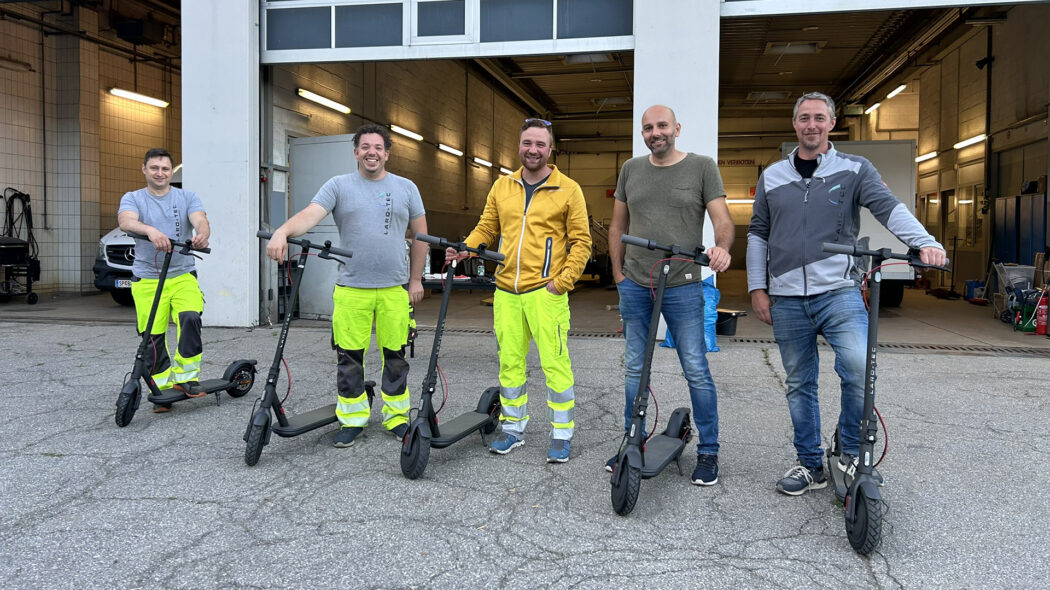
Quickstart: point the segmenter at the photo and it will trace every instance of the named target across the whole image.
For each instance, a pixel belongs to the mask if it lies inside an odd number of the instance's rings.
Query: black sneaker
[[[777,490],[788,495],[797,496],[802,494],[811,489],[820,489],[827,486],[827,479],[822,466],[812,469],[807,468],[801,465],[797,465],[788,471],[777,483]]]
[[[408,429],[408,425],[406,423],[402,423],[386,431],[395,437],[398,441],[402,441]]]
[[[360,427],[347,427],[343,426],[334,438],[334,446],[338,448],[347,448],[353,446],[358,436],[364,429]]]
[[[206,396],[207,392],[199,390],[199,381],[194,380],[180,383],[176,383],[173,385],[173,389],[183,392],[184,395],[189,398],[196,398]]]
[[[614,469],[618,459],[618,455],[614,455],[613,457],[608,460],[604,467],[606,471],[612,473]]]
[[[859,464],[857,457],[843,453],[836,464],[837,468],[845,474],[844,478],[845,485],[848,489],[852,484],[858,464]],[[872,470],[872,476],[881,488],[884,484],[884,480],[879,471],[873,467]]]
[[[694,485],[709,486],[714,485],[718,480],[718,459],[717,455],[709,454],[698,454],[696,467],[692,475],[691,481]]]

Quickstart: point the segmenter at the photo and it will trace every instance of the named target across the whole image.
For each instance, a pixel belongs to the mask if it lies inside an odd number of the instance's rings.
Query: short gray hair
[[[823,93],[817,92],[808,92],[799,97],[794,107],[792,119],[794,120],[797,116],[798,110],[803,101],[810,100],[819,100],[824,102],[827,106],[830,118],[835,119],[835,113],[836,107],[833,99]]]

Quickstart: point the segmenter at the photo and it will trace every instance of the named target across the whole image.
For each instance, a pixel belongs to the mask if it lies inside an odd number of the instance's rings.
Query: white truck
[[[840,152],[866,157],[879,172],[884,182],[897,198],[914,214],[917,182],[916,155],[916,142],[912,140],[886,140],[882,141],[834,141],[834,148]],[[914,272],[909,265],[892,265],[884,268],[882,272],[883,279],[880,297],[881,307],[896,307],[901,304],[905,285],[911,284],[914,280]],[[862,209],[858,240],[868,239],[868,248],[875,249],[887,247],[898,252],[907,252],[907,247],[871,215],[866,209]],[[786,157],[798,144],[794,142],[784,142],[781,147],[782,157]]]

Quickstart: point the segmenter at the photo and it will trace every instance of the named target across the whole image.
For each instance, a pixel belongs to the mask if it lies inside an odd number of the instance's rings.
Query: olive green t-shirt
[[[704,217],[707,203],[726,195],[715,160],[689,152],[683,160],[671,166],[659,167],[652,164],[647,156],[634,157],[623,164],[613,197],[627,204],[629,216],[628,234],[665,245],[678,245],[690,251],[702,244]],[[648,285],[653,267],[660,259],[667,257],[665,253],[628,245],[625,252],[624,275],[637,284]],[[683,262],[671,264],[667,285],[676,286],[701,280],[701,269],[697,265]]]

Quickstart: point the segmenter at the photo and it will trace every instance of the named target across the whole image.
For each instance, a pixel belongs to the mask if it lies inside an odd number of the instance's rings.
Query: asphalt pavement
[[[114,402],[138,344],[131,327],[85,311],[33,318],[0,308],[0,458],[0,586],[7,588],[612,588],[1030,588],[1042,586],[1050,575],[1050,476],[1042,452],[1050,441],[1047,349],[1037,346],[1015,348],[908,344],[882,350],[878,359],[878,405],[888,424],[889,452],[880,469],[886,479],[883,542],[869,558],[855,554],[846,539],[842,512],[830,488],[792,498],[775,492],[775,481],[795,463],[777,345],[757,333],[721,340],[721,350],[709,356],[718,391],[721,422],[720,482],[708,489],[689,484],[694,446],[687,447],[680,476],[674,465],[643,483],[635,510],[624,518],[613,513],[605,462],[620,446],[623,415],[623,340],[611,333],[569,338],[577,390],[576,431],[568,464],[545,463],[548,436],[542,374],[534,351],[529,360],[530,415],[525,445],[506,456],[490,455],[476,434],[446,449],[434,449],[423,478],[407,481],[399,470],[399,443],[381,429],[378,403],[364,438],[350,450],[332,447],[333,426],[290,439],[273,436],[256,467],[245,466],[243,433],[277,344],[277,328],[205,328],[205,377],[217,376],[236,358],[258,358],[260,370],[254,389],[244,398],[210,397],[177,403],[170,414],[152,414],[145,403],[125,429],[114,424]],[[472,409],[483,389],[498,384],[494,336],[451,318],[440,363],[450,388],[442,420]],[[293,327],[285,353],[292,380],[287,409],[293,415],[335,401],[334,357],[324,322],[299,322]],[[688,406],[688,394],[673,350],[657,347],[652,374],[661,427],[674,407]],[[831,351],[821,348],[821,398],[825,440],[831,436],[839,407]],[[426,310],[409,381],[415,403],[433,336],[433,317]],[[934,333],[925,316],[905,334]],[[377,355],[367,356],[368,377],[378,376]],[[985,331],[1010,330],[992,319]],[[284,369],[277,390],[288,390]]]

